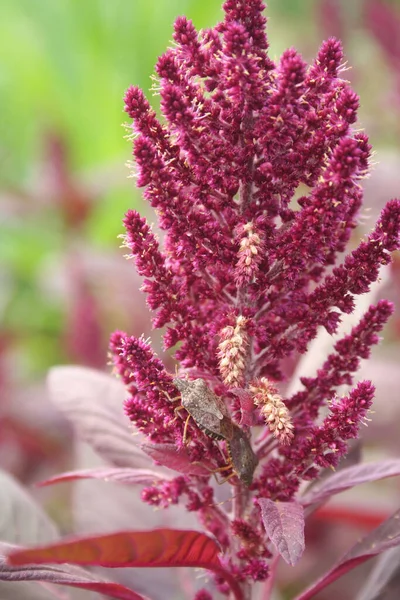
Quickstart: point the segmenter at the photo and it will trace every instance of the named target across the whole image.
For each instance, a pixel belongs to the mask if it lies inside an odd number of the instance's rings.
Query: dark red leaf
[[[212,570],[226,579],[230,586],[237,600],[243,600],[241,591],[236,581],[229,572],[225,571],[219,560],[219,548],[214,540],[202,533],[196,531],[163,529],[147,531],[125,531],[111,534],[69,539],[61,542],[15,552],[9,555],[8,560],[11,565],[54,563],[67,563],[108,567],[198,567]]]
[[[340,505],[331,503],[327,506],[322,508],[318,508],[311,518],[318,521],[323,521],[327,523],[347,523],[354,527],[360,527],[369,531],[377,527],[388,518],[388,512],[384,511],[362,508],[358,506]]]
[[[10,582],[24,581],[43,582],[50,584],[66,585],[71,587],[80,588],[97,592],[109,596],[107,597],[123,600],[148,600],[143,596],[129,589],[122,585],[108,581],[79,567],[69,565],[65,565],[58,567],[28,565],[23,567],[14,567],[7,565],[5,556],[0,556],[0,580]],[[13,550],[15,553],[15,546],[10,546]],[[3,550],[6,545],[2,544]]]
[[[172,444],[142,444],[141,449],[155,461],[164,466],[187,475],[210,475],[211,469],[204,466],[200,463],[194,463],[190,461],[187,449],[185,447],[179,448]]]
[[[290,565],[295,565],[303,553],[305,545],[304,538],[304,518],[303,507],[299,503],[293,502],[275,502],[269,499],[259,499],[258,503],[261,509],[262,520],[266,531],[269,537],[283,559]]]
[[[143,469],[117,468],[95,468],[66,472],[43,481],[38,484],[40,486],[46,486],[56,483],[84,479],[100,479],[117,483],[132,484],[153,485],[158,482],[168,480],[170,478],[154,471]]]
[[[10,564],[19,565],[31,562],[36,564],[69,562],[84,565],[98,565],[106,567],[152,567],[187,566],[207,568],[220,567],[220,563],[218,557],[219,549],[215,541],[202,533],[194,531],[163,529],[145,531],[127,531],[84,538],[74,538],[60,542],[12,553],[9,557]]]
[[[303,505],[307,506],[313,504],[322,502],[328,499],[332,496],[360,484],[398,475],[400,475],[400,459],[395,460],[389,460],[372,463],[366,463],[346,468],[332,475],[313,487],[309,492],[305,494],[301,500]]]
[[[308,589],[297,597],[296,600],[308,600],[331,583],[345,574],[360,564],[388,549],[400,545],[400,509],[387,520],[357,543],[353,547],[340,561],[333,569],[324,575],[314,584]]]

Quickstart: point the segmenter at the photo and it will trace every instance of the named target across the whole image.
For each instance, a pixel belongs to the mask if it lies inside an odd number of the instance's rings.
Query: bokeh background
[[[220,0],[1,0],[0,5],[0,374],[0,465],[26,484],[71,465],[71,429],[47,401],[43,383],[48,368],[55,364],[74,363],[105,369],[107,362],[107,345],[110,332],[119,327],[137,335],[150,333],[150,317],[138,289],[140,284],[132,264],[124,259],[121,247],[122,215],[130,207],[149,215],[126,165],[131,157],[130,143],[126,139],[122,101],[125,88],[134,83],[149,91],[155,60],[171,42],[173,21],[177,15],[186,14],[198,28],[213,26],[222,16]],[[349,67],[346,75],[361,98],[359,126],[366,129],[375,150],[373,173],[365,183],[367,209],[363,213],[363,231],[368,231],[384,202],[400,193],[400,0],[270,0],[267,7],[270,55],[275,60],[287,46],[296,46],[308,61],[313,59],[322,40],[332,35],[342,38]],[[376,376],[381,381],[380,396],[392,398],[400,320],[397,313],[386,333],[386,349],[377,361]],[[389,437],[387,421],[378,418],[375,442],[381,435],[389,453],[400,455],[397,436]],[[386,295],[394,299],[399,295],[400,266],[396,259]],[[381,409],[390,422],[400,411],[387,403]],[[157,97],[148,92],[148,97],[157,109]]]
[[[13,354],[12,370],[4,375],[18,380],[41,376],[51,364],[73,359],[98,366],[104,363],[109,330],[127,325],[135,312],[135,302],[120,289],[118,297],[114,278],[126,276],[117,236],[122,232],[121,220],[125,209],[142,204],[126,165],[130,157],[130,144],[125,138],[122,95],[131,82],[149,91],[154,63],[170,42],[174,17],[186,13],[199,28],[215,25],[221,15],[220,0],[17,0],[2,0],[0,26],[0,108],[1,280],[0,305],[3,326],[0,333],[3,352]],[[277,58],[286,47],[293,45],[300,49],[307,60],[313,60],[322,39],[334,34],[343,40],[349,68],[346,74],[361,97],[359,125],[367,130],[376,153],[376,171],[388,171],[366,200],[379,204],[393,194],[392,178],[398,175],[400,135],[400,0],[272,0],[268,3],[269,31],[272,58]],[[92,322],[81,323],[79,311],[87,315],[84,303],[91,307]],[[154,108],[158,98],[148,92]],[[89,340],[84,338],[87,327]]]

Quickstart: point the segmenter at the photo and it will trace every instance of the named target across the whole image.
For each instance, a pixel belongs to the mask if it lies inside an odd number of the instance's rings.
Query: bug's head
[[[182,393],[186,391],[190,386],[190,382],[188,379],[184,379],[176,377],[173,380],[173,382],[174,386]]]

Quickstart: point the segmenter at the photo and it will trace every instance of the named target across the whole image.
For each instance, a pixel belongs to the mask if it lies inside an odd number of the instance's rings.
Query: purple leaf
[[[212,469],[202,465],[203,464],[190,462],[189,456],[186,447],[178,448],[172,444],[142,444],[141,449],[147,454],[160,464],[174,470],[187,475],[209,475]]]
[[[100,479],[117,483],[137,485],[153,485],[158,482],[170,479],[162,474],[154,471],[143,469],[115,468],[93,468],[67,472],[57,475],[39,483],[38,486],[45,486],[57,483],[82,479]]]
[[[100,596],[93,592],[89,593],[85,592],[85,598],[83,599],[81,591],[76,588],[70,588],[68,591],[64,588],[51,585],[45,582],[44,583],[33,581],[3,581],[0,579],[0,598],[4,600],[80,600],[100,600]],[[1,578],[1,564],[0,566],[0,576]]]
[[[299,595],[295,600],[308,600],[313,597],[320,591],[358,565],[381,553],[390,548],[395,547],[400,545],[400,510],[399,510],[356,544],[353,547],[340,561],[335,567],[323,576],[314,584],[304,592]]]
[[[138,443],[134,442],[128,419],[123,414],[123,403],[126,397],[125,387],[117,380],[99,371],[77,366],[62,366],[51,369],[48,378],[48,386],[50,394],[52,400],[64,414],[73,425],[80,438],[88,443],[105,459],[118,467],[149,467],[149,459],[141,452]]]
[[[0,526],[0,540],[12,543],[43,543],[52,541],[58,538],[58,534],[57,529],[53,522],[49,519],[43,511],[19,484],[7,473],[0,471],[0,505],[1,509]]]
[[[274,502],[269,499],[259,499],[258,503],[261,509],[262,518],[265,529],[269,537],[283,559],[290,565],[295,565],[300,558],[305,548],[304,535],[304,519],[303,508],[299,503],[293,502]]]
[[[379,557],[372,570],[368,579],[360,592],[357,596],[357,600],[388,600],[398,600],[400,597],[400,547],[395,547],[385,552]]]
[[[164,527],[177,521],[183,528],[194,529],[199,525],[194,512],[186,512],[181,505],[171,505],[168,510],[154,510],[153,506],[143,502],[141,495],[142,485],[128,485],[110,480],[106,482],[100,479],[80,479],[75,481],[71,491],[73,500],[74,531],[84,534],[110,533],[114,531],[133,528],[138,529],[144,526],[153,527]],[[106,469],[107,465],[95,464],[91,462],[89,445],[79,446],[82,451],[80,455],[79,470]],[[165,481],[178,475],[164,467],[153,467],[158,473],[165,471]],[[176,579],[171,578],[166,571],[162,576],[167,576],[175,583]],[[114,510],[117,505],[119,510]]]
[[[48,584],[60,584],[82,589],[91,590],[103,594],[108,597],[123,600],[148,600],[143,596],[119,584],[107,580],[90,573],[79,567],[65,564],[59,567],[54,567],[46,565],[39,566],[31,565],[18,566],[14,567],[7,564],[5,555],[0,556],[0,581],[16,582],[25,581],[30,581],[45,582]],[[0,552],[4,552],[4,550],[15,552],[19,548],[1,543]]]
[[[334,495],[360,484],[374,481],[388,477],[392,477],[400,474],[400,459],[395,460],[389,460],[372,463],[366,463],[346,468],[332,475],[316,485],[307,493],[303,497],[301,501],[304,506],[322,502]]]

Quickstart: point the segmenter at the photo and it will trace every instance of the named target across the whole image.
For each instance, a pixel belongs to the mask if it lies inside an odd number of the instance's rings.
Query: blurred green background
[[[185,13],[199,29],[215,25],[222,15],[220,0],[2,0],[0,10],[0,93],[1,133],[0,138],[1,258],[0,285],[2,376],[19,381],[41,376],[52,363],[74,361],[99,366],[105,365],[108,333],[116,327],[145,330],[143,310],[135,290],[139,285],[131,265],[127,271],[117,237],[122,231],[121,221],[127,207],[143,207],[125,165],[132,153],[123,128],[122,96],[130,83],[149,91],[155,61],[171,41],[174,17]],[[286,47],[296,45],[308,61],[314,57],[322,40],[332,34],[343,36],[347,61],[352,68],[347,74],[361,98],[360,126],[367,129],[375,149],[397,153],[399,144],[400,86],[400,51],[387,24],[387,16],[400,35],[400,7],[398,1],[340,0],[270,0],[267,11],[271,56],[275,60]],[[380,16],[383,36],[373,29]],[[156,108],[157,99],[147,94]]]

